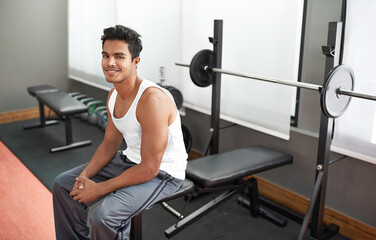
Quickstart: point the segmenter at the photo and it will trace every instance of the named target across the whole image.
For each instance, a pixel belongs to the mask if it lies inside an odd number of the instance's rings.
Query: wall
[[[42,0],[27,1],[19,0],[0,0],[0,29],[1,35],[0,42],[0,113],[33,107],[37,106],[36,100],[29,95],[26,90],[28,86],[39,84],[50,84],[65,90],[68,86],[67,75],[67,1],[63,0],[56,1]]]
[[[0,0],[0,30],[2,34],[0,47],[1,52],[0,61],[0,112],[36,107],[36,101],[26,93],[26,87],[35,84],[45,83],[53,85],[68,91],[82,91],[100,99],[106,99],[107,92],[89,87],[67,79],[67,1],[60,1],[35,0],[31,2],[18,0]],[[298,129],[291,130],[291,138],[289,142],[240,126],[225,129],[221,131],[220,150],[222,152],[241,147],[260,144],[290,153],[294,156],[294,163],[290,166],[286,166],[260,174],[263,178],[309,198],[313,187],[317,150],[320,109],[318,93],[307,90],[302,90],[299,112],[299,120]],[[376,189],[373,185],[376,181],[376,166],[356,159],[346,158],[330,167],[327,194],[327,206],[376,227],[376,216],[374,210],[376,206]],[[341,1],[310,0],[307,21],[303,68],[303,81],[321,85],[324,78],[324,62],[325,58],[321,53],[321,46],[326,44],[328,21],[339,21]],[[186,114],[182,119],[183,123],[189,127],[193,138],[193,148],[199,151],[204,151],[206,145],[210,124],[210,117],[192,110],[186,109]],[[332,153],[331,158],[337,158],[336,154]]]

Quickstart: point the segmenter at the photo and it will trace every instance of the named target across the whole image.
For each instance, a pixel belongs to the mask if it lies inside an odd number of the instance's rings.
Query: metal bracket
[[[322,46],[322,52],[325,56],[330,57],[334,57],[335,51],[334,47],[333,49],[332,46]]]
[[[216,45],[218,42],[218,40],[217,40],[212,37],[208,37],[210,43],[213,43],[211,44]]]

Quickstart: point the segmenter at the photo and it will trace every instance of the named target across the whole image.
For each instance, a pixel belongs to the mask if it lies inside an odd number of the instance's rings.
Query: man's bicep
[[[164,150],[167,145],[168,135],[168,131],[167,124],[162,121],[154,119],[149,121],[145,121],[142,126],[142,143],[145,143],[146,147],[149,148],[153,149],[155,151],[164,151]]]
[[[121,143],[123,139],[123,137],[122,135],[115,126],[110,116],[109,116],[107,125],[105,131],[104,142],[108,144],[117,145],[115,146],[120,146]]]
[[[167,146],[168,138],[168,117],[165,116],[163,111],[154,110],[150,110],[143,115],[143,119],[140,122],[142,129],[141,153],[143,158],[149,154],[157,156],[161,159]]]

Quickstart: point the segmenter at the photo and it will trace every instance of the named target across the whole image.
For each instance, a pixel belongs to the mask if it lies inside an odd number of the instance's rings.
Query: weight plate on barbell
[[[321,94],[321,104],[324,114],[328,117],[332,118],[336,118],[342,115],[350,104],[351,97],[346,95],[338,94],[338,89],[349,90],[353,91],[354,87],[354,74],[352,70],[349,66],[345,65],[339,65],[331,70],[328,74],[325,80]]]
[[[206,49],[204,49],[195,54],[190,64],[190,77],[194,84],[200,87],[206,87],[211,85],[212,84],[214,75],[211,72],[204,69],[207,65],[211,69],[213,65],[213,51]]]

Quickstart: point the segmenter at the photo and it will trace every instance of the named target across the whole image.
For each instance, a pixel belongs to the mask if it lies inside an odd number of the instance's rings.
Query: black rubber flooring
[[[73,137],[74,141],[88,140],[92,140],[92,144],[89,146],[78,148],[56,153],[50,153],[50,148],[60,146],[65,144],[65,135],[64,122],[60,122],[60,124],[46,127],[24,130],[22,126],[37,122],[38,119],[30,120],[4,124],[0,124],[0,139],[40,180],[47,188],[51,190],[54,178],[60,173],[90,160],[91,157],[102,140],[104,135],[103,131],[97,127],[78,119],[72,119]],[[172,238],[179,240],[191,239],[196,240],[212,240],[230,239],[247,240],[251,239],[264,240],[288,240],[297,238],[300,228],[300,224],[288,219],[288,225],[282,228],[262,218],[251,218],[249,210],[238,204],[236,200],[237,196],[233,197],[203,216],[190,226]],[[177,218],[158,204],[151,209],[143,212],[143,239],[149,240],[167,239],[164,235],[164,231],[177,222]],[[200,207],[215,197],[215,195],[208,194],[191,201],[183,213],[183,215],[187,215]],[[186,202],[184,197],[167,202],[177,210],[181,211]],[[335,240],[348,239],[340,235],[330,238]],[[308,235],[306,239],[310,239]]]

